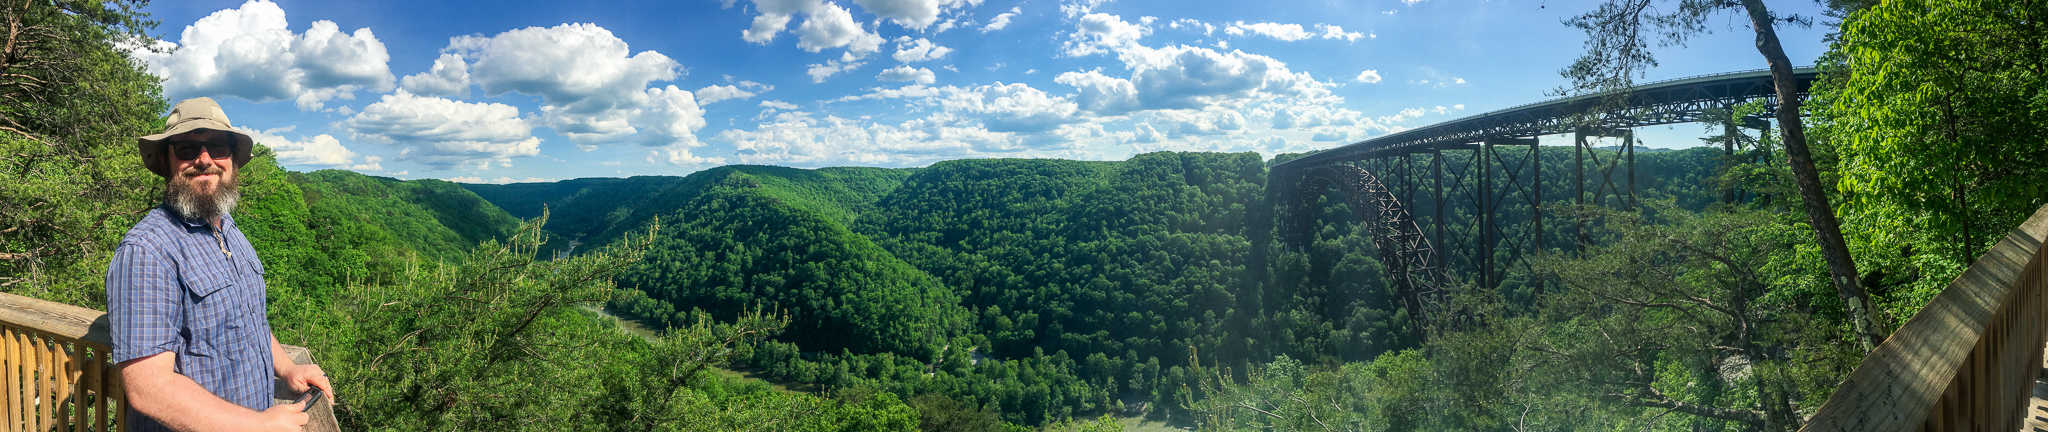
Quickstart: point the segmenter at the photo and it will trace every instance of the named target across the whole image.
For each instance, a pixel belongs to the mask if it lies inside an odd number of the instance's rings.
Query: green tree
[[[0,288],[16,293],[90,307],[105,303],[99,283],[113,246],[131,223],[153,204],[163,181],[144,169],[133,143],[135,138],[161,129],[165,107],[157,80],[131,61],[122,49],[153,24],[139,10],[141,1],[29,0],[0,4],[0,24],[9,30],[0,34],[0,155],[0,169],[10,180],[0,184]]]
[[[1697,214],[1662,207],[1649,216],[1610,215],[1614,241],[1589,249],[1580,257],[1538,257],[1531,266],[1562,283],[1561,294],[1547,299],[1540,318],[1542,329],[1533,348],[1535,367],[1545,369],[1556,388],[1577,393],[1587,400],[1668,411],[1702,419],[1776,431],[1797,427],[1791,378],[1784,371],[1792,360],[1779,353],[1799,340],[1808,319],[1786,279],[1771,273],[1776,254],[1791,253],[1798,237],[1768,215],[1748,210]],[[1639,421],[1652,424],[1674,420],[1652,418]]]
[[[1902,286],[1900,299],[1909,314],[1952,280],[1969,262],[2048,200],[2048,114],[2048,48],[2040,43],[2048,34],[2037,22],[2048,18],[2048,5],[2035,2],[1960,1],[1890,1],[1849,15],[1825,62],[1831,69],[1814,91],[1816,127],[1840,156],[1839,182],[1850,239],[1864,259],[1881,263],[1875,281]]]
[[[1822,183],[1807,142],[1793,66],[1784,52],[1774,28],[1780,22],[1810,25],[1810,18],[1774,15],[1761,0],[1681,0],[1669,11],[1655,10],[1656,0],[1609,0],[1594,10],[1566,22],[1587,32],[1587,52],[1561,73],[1571,81],[1574,92],[1607,92],[1617,99],[1632,85],[1632,81],[1657,64],[1648,42],[1656,37],[1666,44],[1683,44],[1690,36],[1707,30],[1706,20],[1721,11],[1740,8],[1755,34],[1755,47],[1768,63],[1779,103],[1776,114],[1781,141],[1807,216],[1830,272],[1831,281],[1840,296],[1857,331],[1857,342],[1867,351],[1883,340],[1885,324],[1869,300],[1845,241],[1827,191]]]

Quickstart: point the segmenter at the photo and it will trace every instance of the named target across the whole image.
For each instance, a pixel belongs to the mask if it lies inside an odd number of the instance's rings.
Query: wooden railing
[[[105,312],[0,292],[0,406],[5,415],[0,431],[125,431],[125,395],[119,376],[108,358],[111,351]],[[324,399],[308,412],[312,418],[305,430],[316,432],[338,430],[330,400]],[[301,347],[287,346],[287,353],[298,363],[311,362],[311,352]]]
[[[2036,378],[2043,368],[2044,337],[2048,331],[2048,247],[2048,205],[2044,207],[1973,263],[1961,276],[1866,357],[1808,421],[1802,431],[1993,431],[2019,431]]]

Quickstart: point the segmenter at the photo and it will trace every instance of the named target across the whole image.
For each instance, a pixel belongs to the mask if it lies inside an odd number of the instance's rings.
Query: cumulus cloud
[[[815,53],[825,49],[845,47],[849,53],[857,57],[878,51],[883,40],[880,36],[868,31],[852,18],[850,13],[847,9],[828,2],[813,8],[807,15],[804,21],[795,31],[799,38],[798,48]]]
[[[432,96],[459,97],[467,96],[470,79],[466,62],[460,54],[443,53],[434,63],[429,71],[404,77],[401,82],[401,87],[415,94]]]
[[[800,166],[816,166],[828,164],[910,165],[970,155],[983,150],[1002,149],[1010,146],[1017,140],[1007,134],[993,132],[973,127],[946,125],[928,119],[914,119],[896,124],[869,123],[830,115],[821,116],[801,111],[780,112],[751,129],[729,129],[719,133],[716,139],[733,144],[736,159],[743,163],[770,163]]]
[[[1068,55],[1111,53],[1131,72],[1127,77],[1115,77],[1096,71],[1061,73],[1054,81],[1075,88],[1077,101],[1085,108],[1098,114],[1113,115],[1131,111],[1162,109],[1192,109],[1233,101],[1243,106],[1260,98],[1289,97],[1308,99],[1323,103],[1339,103],[1328,89],[1332,84],[1318,81],[1305,72],[1293,72],[1286,64],[1270,57],[1237,50],[1226,51],[1204,47],[1177,45],[1154,48],[1137,43],[1149,28],[1141,24],[1131,24],[1114,15],[1092,13],[1079,18],[1065,46]],[[1238,25],[1242,32],[1254,28]]]
[[[328,168],[342,168],[361,171],[381,171],[381,157],[361,155],[344,147],[339,140],[328,134],[321,134],[300,140],[287,139],[282,135],[292,132],[294,127],[288,126],[282,128],[263,130],[237,127],[237,130],[248,135],[258,143],[270,148],[280,164],[295,167]]]
[[[907,63],[928,61],[940,58],[952,52],[951,48],[936,45],[924,38],[910,39],[906,37],[898,39],[897,50],[892,57],[897,61]]]
[[[695,94],[700,104],[707,105],[721,101],[727,100],[751,98],[757,94],[733,85],[711,85],[696,90]]]
[[[532,126],[519,116],[518,108],[503,104],[460,102],[443,98],[413,95],[403,89],[370,105],[343,123],[357,140],[390,145],[400,148],[402,157],[445,168],[459,164],[487,165],[491,163],[508,164],[510,158],[537,155],[540,140],[531,135]]]
[[[1233,36],[1257,35],[1283,41],[1292,42],[1315,38],[1353,42],[1361,39],[1373,37],[1364,33],[1347,31],[1341,26],[1319,23],[1313,25],[1315,31],[1311,32],[1299,24],[1266,22],[1248,23],[1236,20],[1225,28],[1226,34]]]
[[[1242,36],[1248,34],[1253,34],[1289,42],[1302,40],[1312,37],[1300,24],[1285,24],[1268,22],[1248,23],[1241,21],[1236,21],[1225,27],[1225,33],[1232,36]]]
[[[627,44],[605,28],[593,24],[577,23],[545,28],[529,27],[507,31],[493,36],[463,36],[452,39],[446,51],[459,53],[473,62],[469,67],[470,78],[492,96],[512,92],[541,96],[547,104],[578,113],[592,113],[630,104],[651,82],[673,80],[681,74],[681,65],[663,54],[652,51],[631,52]]]
[[[1010,24],[1012,19],[1021,13],[1020,7],[1012,7],[1006,12],[999,14],[991,19],[989,23],[979,30],[983,33],[987,33],[1004,29]]]
[[[164,93],[172,99],[199,96],[235,97],[256,102],[291,100],[302,110],[317,110],[333,99],[352,99],[359,90],[386,91],[394,87],[395,79],[388,69],[389,56],[385,47],[367,27],[344,34],[334,21],[314,21],[303,35],[290,32],[284,11],[270,1],[252,0],[236,8],[217,11],[184,28],[177,42],[152,43],[166,51],[134,50],[130,53],[152,73],[164,79]]]
[[[1023,83],[999,83],[969,87],[951,86],[932,87],[921,85],[912,85],[894,89],[884,88],[874,89],[865,94],[843,97],[833,102],[902,99],[915,107],[938,109],[941,119],[951,119],[955,116],[964,116],[960,123],[976,123],[990,131],[1001,132],[1038,133],[1048,131],[1079,120],[1077,105],[1067,98],[1052,95]]]
[[[982,0],[852,0],[869,12],[906,28],[922,30],[936,21],[942,10],[980,4]]]
[[[878,75],[879,80],[891,82],[914,82],[918,84],[930,84],[935,82],[935,75],[931,70],[923,68],[913,68],[907,65],[901,65],[885,70]]]
[[[1150,26],[1123,21],[1119,16],[1100,13],[1089,13],[1080,17],[1075,29],[1062,48],[1066,55],[1075,57],[1128,50],[1136,46],[1138,40],[1151,33]]]
[[[1082,109],[1104,115],[1115,115],[1139,109],[1137,89],[1129,80],[1105,75],[1096,69],[1083,72],[1065,72],[1055,77],[1055,82],[1073,87],[1077,90],[1076,101]]]
[[[818,0],[751,0],[758,15],[753,18],[750,27],[743,31],[743,39],[751,43],[765,44],[771,41],[784,30],[794,15],[807,12],[823,4]]]
[[[1353,42],[1359,39],[1368,37],[1367,35],[1359,32],[1349,32],[1344,30],[1341,26],[1319,23],[1314,26],[1321,32],[1320,37],[1324,39],[1344,40],[1348,42]]]
[[[825,63],[819,64],[811,64],[807,66],[806,73],[815,83],[821,83],[830,77],[837,74],[855,69],[863,66],[865,62],[848,60],[842,56],[842,58],[829,60]]]
[[[1159,132],[1149,123],[1139,123],[1134,135],[1134,141],[1141,143],[1155,143],[1164,141],[1165,137]]]
[[[694,132],[704,126],[703,112],[696,94],[673,86],[655,87],[651,83],[679,78],[684,68],[666,55],[650,50],[634,53],[626,42],[605,28],[592,24],[577,23],[546,27],[526,27],[488,36],[464,36],[451,39],[442,59],[458,64],[467,61],[468,78],[491,96],[517,92],[542,98],[539,120],[586,151],[595,150],[600,142],[626,142],[650,146],[697,145]],[[755,93],[730,85],[706,87],[702,90],[713,94],[706,103],[727,99],[750,97]],[[769,88],[763,84],[743,81],[749,88]],[[422,86],[433,81],[422,77]]]
[[[800,108],[797,105],[778,100],[765,100],[759,103],[760,108],[775,109],[790,111]]]
[[[1361,83],[1375,84],[1382,81],[1381,75],[1374,69],[1366,69],[1359,73],[1354,80]]]
[[[1023,83],[1004,84],[999,82],[992,85],[984,85],[971,88],[948,88],[943,98],[939,102],[941,107],[952,112],[962,112],[980,115],[986,128],[991,131],[1002,132],[1042,132],[1072,121],[1077,108],[1073,102],[1053,96]]]
[[[1200,30],[1206,36],[1212,35],[1215,29],[1214,25],[1199,20],[1187,18],[1181,18],[1171,21],[1168,25],[1169,28],[1176,29]]]
[[[661,88],[650,88],[645,90],[646,103],[633,113],[633,124],[638,125],[637,143],[649,146],[681,146],[694,147],[701,146],[694,133],[705,126],[704,112],[691,93],[671,85]]]

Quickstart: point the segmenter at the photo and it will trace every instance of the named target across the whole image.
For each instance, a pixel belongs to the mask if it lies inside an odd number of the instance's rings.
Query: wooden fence
[[[2048,267],[2048,206],[2043,207],[1977,260],[1962,275],[1865,358],[1807,422],[1802,431],[2015,431],[2021,428],[2036,379],[2042,372],[2044,339],[2048,332]]]
[[[125,430],[125,394],[119,377],[108,358],[111,352],[105,312],[0,292],[0,406],[5,415],[0,431],[110,431]],[[306,426],[307,431],[338,431],[330,399],[324,399],[309,411],[313,421]],[[298,363],[310,362],[312,353],[300,347],[287,346],[287,351]]]

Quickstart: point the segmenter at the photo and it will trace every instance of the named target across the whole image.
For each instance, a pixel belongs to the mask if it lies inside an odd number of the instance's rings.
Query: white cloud
[[[1225,28],[1226,34],[1233,36],[1257,35],[1279,40],[1291,42],[1315,38],[1330,40],[1342,40],[1350,42],[1369,37],[1365,33],[1345,31],[1341,26],[1319,23],[1313,25],[1315,31],[1311,32],[1299,24],[1278,23],[1268,22],[1248,23],[1236,20]]]
[[[250,136],[258,143],[270,148],[280,164],[295,167],[330,168],[343,168],[364,171],[381,171],[381,157],[373,156],[366,157],[348,149],[332,136],[327,134],[321,134],[298,141],[285,138],[281,135],[291,132],[295,128],[289,126],[281,128],[268,130],[261,130],[237,127],[237,130]]]
[[[1354,81],[1371,84],[1375,84],[1382,81],[1381,75],[1374,69],[1368,69],[1361,71],[1356,77]]]
[[[283,9],[266,0],[250,0],[238,8],[218,10],[184,28],[177,43],[151,43],[168,51],[131,50],[131,55],[145,65],[149,72],[164,79],[164,92],[172,99],[200,96],[235,97],[256,102],[291,100],[302,110],[317,110],[333,99],[352,99],[359,90],[387,91],[393,88],[395,80],[388,68],[389,55],[385,47],[367,27],[343,34],[333,21],[314,21],[303,35],[290,32]]]
[[[680,146],[671,146],[649,151],[648,162],[654,162],[658,158],[673,165],[685,167],[700,167],[725,164],[727,159],[720,157],[703,157],[694,155],[689,148]]]
[[[1020,7],[1012,7],[1009,11],[999,14],[990,20],[991,21],[980,30],[982,33],[986,33],[1004,29],[1010,24],[1012,19],[1021,13]]]
[[[989,131],[1002,132],[1038,133],[1048,131],[1077,120],[1078,109],[1075,103],[1063,97],[1057,97],[1023,83],[998,83],[971,87],[911,85],[893,89],[882,88],[874,89],[866,94],[843,97],[832,102],[898,99],[906,100],[915,107],[936,108],[939,116],[967,123],[978,123]]]
[[[795,31],[799,38],[798,48],[815,53],[825,49],[845,47],[849,53],[857,58],[878,51],[883,39],[879,36],[864,29],[858,22],[854,21],[847,9],[828,2],[812,9],[807,15],[804,21]]]
[[[821,118],[809,112],[779,112],[753,129],[729,129],[720,133],[716,139],[731,143],[741,163],[770,163],[801,166],[817,166],[829,164],[906,165],[957,158],[980,149],[995,149],[1007,147],[1016,140],[1007,135],[969,127],[939,125],[927,119],[913,119],[895,125],[864,122],[828,115]]]
[[[1201,135],[1218,135],[1243,130],[1247,121],[1236,109],[1225,107],[1214,107],[1204,110],[1166,110],[1147,113],[1148,124],[1156,123],[1164,125],[1167,130],[1178,136]]]
[[[415,94],[432,96],[459,97],[467,97],[470,78],[466,62],[460,54],[443,53],[434,63],[429,71],[404,77],[401,82],[401,87]]]
[[[985,85],[954,93],[942,101],[941,105],[949,110],[983,115],[983,122],[987,130],[1001,132],[1040,132],[1070,122],[1077,109],[1075,104],[1062,98],[1053,97],[1046,93],[1022,83],[999,84]]]
[[[863,66],[866,62],[854,61],[846,61],[843,57],[840,59],[832,59],[822,64],[811,64],[807,66],[806,73],[812,79],[814,83],[821,83],[830,77],[837,74],[855,69]]]
[[[891,56],[897,61],[907,63],[927,61],[938,59],[952,52],[951,48],[935,45],[927,39],[921,38],[912,40],[907,38],[899,39],[897,51]]]
[[[701,146],[694,133],[705,126],[704,112],[690,92],[671,85],[663,88],[649,88],[644,92],[648,102],[634,114],[633,124],[638,125],[640,134],[634,141],[642,145],[653,146],[687,146],[692,147]]]
[[[1134,138],[1135,142],[1144,143],[1157,143],[1165,140],[1164,135],[1159,132],[1149,123],[1139,123],[1135,132]]]
[[[1288,96],[1314,96],[1327,93],[1326,85],[1307,77],[1305,73],[1292,73],[1284,64],[1272,58],[1236,50],[1225,53],[1206,48],[1183,46],[1138,50],[1121,54],[1133,72],[1131,80],[1137,90],[1139,101],[1144,108],[1194,108],[1223,99],[1247,97],[1255,91]]]
[[[751,98],[757,94],[732,85],[711,85],[696,90],[695,94],[700,104],[707,105],[721,101],[727,100]]]
[[[797,105],[778,100],[765,100],[759,103],[759,106],[763,108],[791,111],[795,110],[799,108]]]
[[[1359,32],[1347,32],[1341,26],[1319,23],[1314,26],[1321,32],[1320,37],[1323,39],[1330,39],[1335,40],[1340,39],[1349,42],[1354,42],[1359,39],[1367,37],[1366,35]]]
[[[292,51],[298,58],[298,67],[305,72],[305,84],[314,88],[329,88],[347,85],[365,85],[372,88],[389,89],[394,79],[388,68],[389,56],[384,46],[368,28],[360,28],[349,34],[341,33],[337,24],[331,21],[322,20],[313,22],[308,30],[293,44]]]
[[[751,26],[743,32],[743,39],[751,43],[765,44],[773,40],[787,25],[794,15],[807,12],[823,4],[818,0],[752,0],[758,15],[752,19]]]
[[[401,89],[395,94],[386,95],[343,123],[358,140],[401,147],[401,156],[442,167],[460,164],[487,165],[494,162],[504,165],[511,158],[538,155],[539,139],[531,136],[531,124],[519,117],[518,108],[502,104],[460,102],[437,97],[417,96]]]
[[[1241,21],[1236,21],[1225,27],[1225,33],[1232,36],[1242,36],[1249,33],[1289,42],[1302,40],[1312,37],[1300,24],[1285,24],[1268,22],[1248,23]]]
[[[1130,81],[1105,75],[1096,70],[1083,72],[1065,72],[1055,77],[1055,82],[1073,87],[1077,90],[1076,101],[1082,109],[1104,115],[1115,115],[1139,109],[1137,90]]]
[[[1066,55],[1076,57],[1102,53],[1124,51],[1136,46],[1138,40],[1149,34],[1151,30],[1148,26],[1126,22],[1116,15],[1097,13],[1090,13],[1081,17],[1070,39],[1065,43],[1063,51]]]
[[[541,96],[547,104],[579,114],[590,114],[630,104],[651,82],[673,80],[681,73],[681,65],[664,55],[653,51],[631,52],[626,42],[598,25],[577,23],[546,28],[529,27],[507,31],[490,37],[463,36],[452,39],[446,51],[461,53],[472,62],[469,71],[472,79],[492,96],[512,92]]]
[[[869,12],[906,28],[922,30],[937,20],[941,10],[979,4],[982,0],[852,0]]]
[[[1381,116],[1375,119],[1380,123],[1398,123],[1421,117],[1427,113],[1425,109],[1418,107],[1413,107],[1409,108],[1405,108],[1399,111],[1395,115]]]
[[[519,93],[542,97],[539,120],[586,151],[595,150],[600,143],[620,141],[650,146],[696,145],[695,131],[704,126],[703,113],[695,94],[672,86],[652,87],[651,83],[672,80],[682,75],[682,66],[667,56],[651,50],[634,53],[626,42],[599,25],[576,23],[546,28],[526,27],[489,36],[465,36],[453,38],[445,51],[462,55],[455,60],[470,60],[469,77],[489,94]],[[753,95],[730,85],[706,87],[718,100]]]
[[[1198,29],[1206,36],[1212,35],[1215,29],[1214,25],[1199,20],[1187,18],[1180,18],[1170,22],[1168,26],[1173,29],[1184,29],[1194,30]]]
[[[879,80],[891,82],[903,82],[907,81],[919,84],[930,84],[935,82],[935,75],[931,70],[923,68],[913,68],[907,65],[900,65],[895,67],[885,70],[878,75]]]
[[[1093,12],[1096,7],[1108,3],[1113,0],[1069,0],[1061,4],[1060,9],[1063,14],[1068,18],[1072,18]]]

